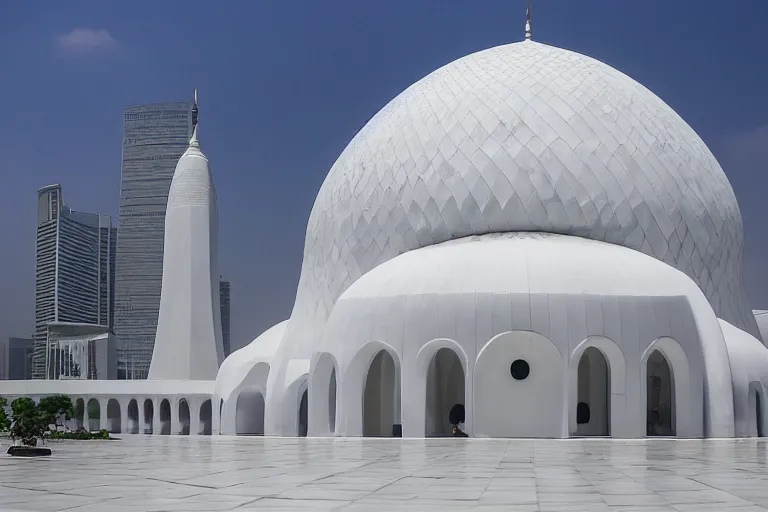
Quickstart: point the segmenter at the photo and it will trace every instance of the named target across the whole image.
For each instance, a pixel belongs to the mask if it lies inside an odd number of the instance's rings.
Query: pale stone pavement
[[[768,443],[764,440],[686,440],[620,441],[603,439],[585,440],[504,440],[280,439],[249,437],[223,437],[126,436],[117,441],[51,442],[52,458],[26,459],[6,456],[7,440],[0,456],[0,511],[70,511],[74,512],[161,511],[288,510],[397,511],[462,510],[524,512],[569,511],[768,511]]]

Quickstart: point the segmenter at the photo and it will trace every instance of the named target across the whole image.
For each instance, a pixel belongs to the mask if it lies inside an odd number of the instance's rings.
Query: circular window
[[[510,372],[513,378],[517,380],[522,380],[526,379],[529,375],[530,371],[530,366],[525,360],[519,359],[514,361],[513,361],[510,367]]]

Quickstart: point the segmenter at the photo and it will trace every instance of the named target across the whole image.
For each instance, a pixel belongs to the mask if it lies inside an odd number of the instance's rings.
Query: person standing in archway
[[[451,409],[449,413],[449,420],[452,426],[452,435],[455,437],[468,437],[468,434],[467,434],[461,430],[460,425],[465,422],[465,409],[463,404],[455,404]]]

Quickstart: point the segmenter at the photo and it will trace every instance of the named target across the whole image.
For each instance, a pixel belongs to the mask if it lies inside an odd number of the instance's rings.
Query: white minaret
[[[192,112],[193,134],[188,147],[176,166],[169,193],[165,221],[165,235],[161,298],[155,344],[148,378],[158,380],[215,380],[223,355],[219,298],[218,248],[218,221],[217,200],[208,160],[201,151],[197,136],[197,92],[195,89],[195,104]]]

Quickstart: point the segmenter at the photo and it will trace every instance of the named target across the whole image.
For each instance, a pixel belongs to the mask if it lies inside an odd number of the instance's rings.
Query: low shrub
[[[75,431],[65,432],[50,432],[50,439],[69,440],[106,440],[113,439],[105,428],[96,432],[90,432],[82,428]]]

